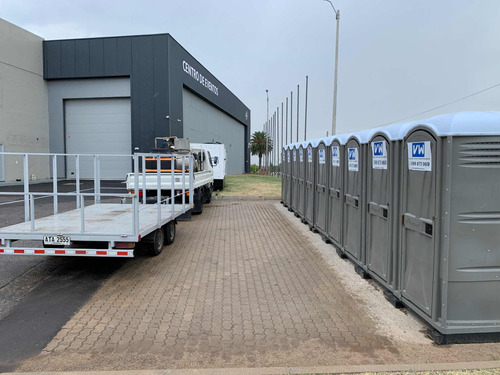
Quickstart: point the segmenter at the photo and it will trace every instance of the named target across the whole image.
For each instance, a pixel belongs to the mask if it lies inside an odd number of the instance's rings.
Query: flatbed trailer
[[[10,153],[1,153],[22,158],[24,186],[23,192],[0,192],[0,196],[23,196],[25,220],[20,223],[0,228],[0,254],[27,255],[117,257],[133,257],[138,244],[144,244],[151,255],[158,255],[164,246],[172,243],[175,237],[175,226],[177,218],[193,208],[193,185],[192,171],[193,159],[191,155],[170,155],[182,159],[182,163],[189,167],[181,175],[181,184],[176,186],[177,192],[172,191],[172,198],[160,199],[154,204],[141,204],[139,197],[139,181],[145,181],[146,177],[145,172],[139,172],[139,166],[144,158],[156,158],[159,167],[161,157],[166,155],[137,153],[133,155],[42,154]],[[57,173],[52,173],[53,192],[30,192],[29,175],[29,160],[35,158],[46,158],[50,160],[53,171],[57,171],[59,162],[68,163],[69,159],[76,163],[75,192],[58,192]],[[134,193],[119,194],[103,193],[101,189],[100,163],[108,157],[119,157],[130,158],[134,166],[133,179],[135,186]],[[80,192],[80,162],[86,158],[92,158],[94,162],[94,192]],[[41,196],[53,198],[53,215],[39,218],[35,218],[35,206],[36,198]],[[59,213],[59,200],[63,197],[74,197],[76,205],[75,209]],[[37,241],[41,246],[17,246],[16,242],[25,240]],[[157,196],[161,197],[161,179],[166,176],[157,172]],[[171,180],[179,179],[179,175],[171,172]]]

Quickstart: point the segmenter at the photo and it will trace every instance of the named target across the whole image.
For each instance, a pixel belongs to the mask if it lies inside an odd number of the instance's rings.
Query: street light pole
[[[267,172],[269,168],[268,161],[268,146],[269,148],[268,141],[268,137],[269,121],[269,100],[268,89],[266,89],[267,103],[267,113],[266,122],[267,124],[265,136],[266,144],[266,149],[265,162],[266,170]]]
[[[337,101],[337,92],[338,70],[338,60],[339,38],[339,30],[340,14],[340,10],[336,10],[331,1],[329,0],[323,0],[329,2],[332,7],[335,13],[336,17],[336,36],[335,55],[334,88],[333,103],[332,126],[332,135],[336,134],[336,123]]]

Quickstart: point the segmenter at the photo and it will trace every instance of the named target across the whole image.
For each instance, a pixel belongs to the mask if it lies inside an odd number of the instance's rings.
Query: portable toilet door
[[[310,228],[312,228],[314,223],[314,172],[315,174],[314,165],[314,152],[313,148],[310,143],[306,149],[305,175],[306,188],[305,191],[305,206],[304,223],[309,225]]]
[[[289,147],[287,147],[286,150],[286,172],[284,194],[284,203],[286,207],[290,207],[291,203],[291,151]]]
[[[402,297],[409,301],[425,314],[430,317],[435,306],[434,299],[439,286],[437,281],[439,264],[437,248],[437,239],[435,226],[438,215],[436,158],[440,155],[437,139],[428,129],[416,129],[407,136],[404,141],[402,173],[403,173],[401,210],[402,216],[401,245],[401,255],[402,259],[401,280]]]
[[[297,209],[298,211],[296,215],[298,217],[303,218],[305,214],[305,209],[304,211],[305,203],[305,165],[304,148],[302,143],[298,149],[298,200]]]
[[[329,168],[328,177],[328,210],[327,227],[329,240],[333,242],[333,244],[339,248],[342,248],[343,198],[343,148],[338,139],[334,139],[330,147],[329,157],[327,163],[327,168]]]
[[[397,192],[399,188],[399,141],[389,139],[387,134],[380,132],[373,136],[369,143],[367,155],[367,180],[366,189],[367,193],[366,240],[366,263],[369,274],[394,293],[397,286],[397,265],[398,259],[397,234],[399,221],[398,217],[398,196]]]
[[[299,167],[298,154],[298,146],[294,146],[292,150],[292,166],[291,171],[292,169],[292,200],[291,207],[294,213],[298,213],[298,205],[300,200],[298,180]]]
[[[325,237],[327,236],[327,224],[328,184],[327,152],[328,148],[323,140],[318,143],[316,150],[315,171],[314,207],[314,228]]]
[[[282,149],[281,162],[281,203],[286,206],[285,201],[286,179],[287,170],[286,157],[286,149],[284,148]]]
[[[344,194],[344,210],[343,215],[344,219],[343,236],[343,249],[350,258],[356,263],[362,267],[364,258],[363,250],[364,240],[364,213],[366,209],[364,205],[364,174],[365,166],[363,162],[364,152],[362,146],[356,137],[352,136],[347,142],[345,148]]]

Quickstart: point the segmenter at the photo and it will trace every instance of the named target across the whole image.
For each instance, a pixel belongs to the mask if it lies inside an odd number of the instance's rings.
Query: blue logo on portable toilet
[[[338,153],[338,147],[336,146],[332,146],[332,156],[335,157],[339,156]]]
[[[349,151],[349,160],[351,160],[355,161],[356,159],[355,150],[357,149],[351,148],[347,151]]]
[[[374,156],[384,156],[383,149],[383,142],[374,142]]]
[[[412,143],[412,157],[422,157],[422,159],[425,155],[425,143],[423,142],[416,142]]]

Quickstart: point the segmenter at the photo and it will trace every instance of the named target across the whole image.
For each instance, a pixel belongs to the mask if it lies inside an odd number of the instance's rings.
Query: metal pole
[[[280,141],[279,124],[279,105],[277,108],[277,115],[276,119],[277,119],[276,123],[277,141],[277,148],[276,146],[277,154],[277,163],[279,166],[280,162]]]
[[[285,142],[288,143],[288,96],[286,99],[286,121],[285,125],[286,133],[286,138]]]
[[[57,156],[55,153],[53,156],[53,167],[52,165],[53,173],[53,195],[54,193],[53,200],[53,209],[54,215],[58,213],[58,199],[57,194],[58,190],[57,183]]]
[[[337,101],[337,93],[338,71],[338,59],[339,37],[339,30],[340,14],[340,10],[336,10],[336,19],[337,23],[336,28],[336,35],[335,58],[335,62],[334,85],[334,92],[333,105],[332,126],[332,135],[336,134],[336,123]]]
[[[296,138],[296,142],[300,141],[299,140],[299,107],[300,109],[299,101],[300,97],[299,90],[299,85],[297,85],[297,127]]]
[[[306,141],[307,137],[307,118],[308,100],[308,77],[306,74],[306,83],[305,102],[305,118],[304,137],[304,141]]]
[[[281,145],[280,152],[283,147],[284,147],[283,128],[283,103],[282,101],[281,108],[281,114],[282,112],[281,119]],[[283,160],[282,161],[283,163]]]
[[[269,100],[268,89],[266,89],[267,105],[267,110],[266,125],[267,123],[265,136],[266,144],[266,153],[265,158],[266,172],[268,169],[268,137],[267,132],[268,134],[269,118]]]
[[[23,157],[23,163],[24,195],[24,201],[25,221],[29,221],[30,215],[29,190],[29,169],[28,154],[24,154]]]
[[[291,144],[293,141],[293,91],[291,92],[290,105],[290,128]]]

